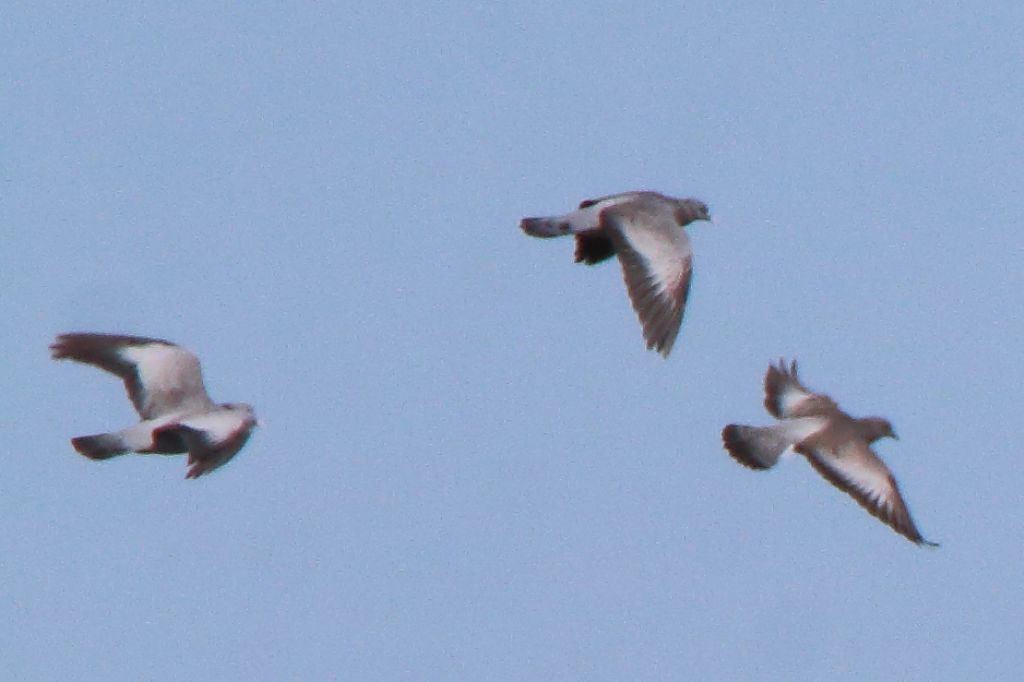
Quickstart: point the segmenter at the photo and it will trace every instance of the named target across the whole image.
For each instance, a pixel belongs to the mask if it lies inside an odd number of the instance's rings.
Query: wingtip
[[[666,361],[672,352],[677,341],[680,329],[679,327],[659,330],[651,329],[643,322],[643,318],[641,315],[641,323],[643,326],[643,333],[647,349],[656,351]]]
[[[784,357],[780,356],[776,362],[770,362],[769,366],[768,375],[775,374],[779,374],[786,377],[797,379],[798,369],[798,364],[795,358],[787,363]]]
[[[66,347],[65,340],[66,334],[58,334],[55,339],[48,347],[51,354],[51,359],[62,359],[66,358]]]

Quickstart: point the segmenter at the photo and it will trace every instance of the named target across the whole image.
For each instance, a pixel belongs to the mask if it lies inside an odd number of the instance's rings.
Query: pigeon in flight
[[[549,238],[573,234],[576,242],[575,261],[593,265],[618,255],[631,302],[641,322],[647,348],[656,350],[664,357],[668,356],[676,339],[683,316],[692,274],[692,248],[683,227],[696,220],[711,220],[707,206],[697,199],[676,199],[649,190],[619,194],[581,202],[577,211],[560,216],[523,218],[520,225],[523,231],[534,237]]]
[[[729,424],[722,430],[722,440],[728,453],[740,463],[752,469],[762,470],[771,468],[788,448],[804,456],[824,478],[851,496],[870,513],[917,545],[938,546],[924,539],[916,527],[890,471],[869,446],[881,437],[897,438],[889,421],[879,417],[854,418],[842,411],[830,397],[810,391],[799,382],[795,360],[788,367],[781,361],[770,366],[765,377],[765,408],[779,423],[763,427]]]
[[[91,459],[102,460],[130,452],[149,454],[189,454],[187,478],[196,478],[226,463],[244,446],[258,423],[251,405],[236,403],[214,404],[204,388],[199,359],[186,349],[164,340],[130,336],[90,333],[61,334],[50,347],[53,359],[69,359],[94,365],[123,378],[130,399],[142,419],[138,424],[117,432],[72,438],[71,442],[76,451]]]

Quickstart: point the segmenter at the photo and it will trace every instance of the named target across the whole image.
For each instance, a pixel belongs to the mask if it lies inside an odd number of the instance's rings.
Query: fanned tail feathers
[[[725,448],[736,461],[752,469],[762,470],[770,468],[776,464],[782,454],[792,443],[780,430],[771,426],[763,427],[729,424],[722,430],[722,438]]]
[[[86,457],[95,460],[104,460],[128,452],[129,449],[119,435],[110,433],[72,438],[71,443],[75,450]]]

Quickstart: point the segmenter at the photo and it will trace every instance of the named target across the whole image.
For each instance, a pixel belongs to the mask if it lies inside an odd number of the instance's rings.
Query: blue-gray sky
[[[0,27],[0,232],[0,342],[5,368],[0,410],[6,464],[0,483],[0,654],[7,679],[200,680],[671,680],[675,679],[910,680],[1014,679],[1023,665],[1019,437],[1024,143],[1023,11],[1017,2],[942,9],[876,3],[558,3],[317,4],[19,3],[6,9]],[[127,425],[135,419],[118,380],[93,368],[49,361],[46,344],[65,330],[114,331],[172,338],[199,353],[213,398],[253,402],[265,424],[230,465],[199,481],[185,481],[182,458],[128,457],[96,464],[73,453],[69,437]],[[880,443],[924,535],[944,544],[937,552],[913,547],[796,459],[767,474],[742,469],[719,446],[726,422],[766,423],[760,385],[769,360],[797,356],[807,385],[832,394],[849,412],[890,416],[902,440]],[[616,265],[574,266],[571,241],[527,239],[516,227],[521,216],[567,211],[581,199],[641,187],[707,200],[719,223],[692,226],[696,272],[682,333],[668,362],[645,350]]]

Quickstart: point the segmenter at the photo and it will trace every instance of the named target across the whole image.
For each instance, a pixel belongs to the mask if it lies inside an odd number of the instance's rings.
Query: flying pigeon
[[[869,446],[882,437],[897,438],[889,421],[879,417],[854,418],[843,412],[829,396],[811,392],[799,382],[795,359],[788,368],[780,359],[778,365],[770,365],[765,378],[765,408],[779,423],[763,427],[729,424],[722,430],[722,440],[728,453],[740,463],[752,469],[763,470],[774,466],[784,451],[790,448],[804,456],[825,479],[851,496],[870,513],[917,545],[938,546],[922,538],[912,519],[890,470]]]
[[[711,220],[707,205],[696,199],[676,199],[649,190],[619,194],[583,201],[576,211],[561,216],[523,218],[520,225],[523,231],[534,237],[549,238],[573,234],[576,242],[575,261],[593,265],[618,255],[631,301],[642,325],[647,348],[656,350],[664,357],[668,356],[676,339],[683,316],[692,274],[692,248],[683,227],[696,220]]]
[[[130,452],[149,454],[189,454],[187,478],[196,478],[226,463],[244,446],[258,423],[251,405],[238,403],[214,404],[209,397],[203,383],[199,360],[193,353],[168,341],[141,337],[92,333],[61,334],[50,347],[53,359],[68,359],[95,365],[122,378],[130,398],[141,419],[138,424],[117,432],[72,438],[71,442],[76,451],[91,459],[102,460]]]

